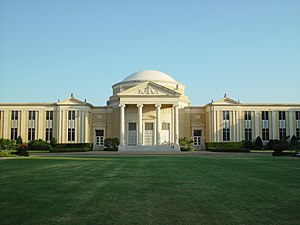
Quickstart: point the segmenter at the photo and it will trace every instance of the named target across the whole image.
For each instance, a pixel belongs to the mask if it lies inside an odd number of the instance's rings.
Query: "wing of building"
[[[179,151],[179,138],[186,137],[193,140],[196,148],[203,149],[205,142],[234,142],[244,140],[254,140],[259,135],[266,144],[271,139],[279,139],[283,137],[295,135],[300,137],[300,104],[244,104],[229,98],[225,95],[222,99],[203,106],[191,106],[188,97],[184,95],[185,86],[168,75],[159,71],[151,70],[145,70],[129,75],[119,83],[112,85],[113,93],[107,102],[107,106],[96,106],[73,97],[54,103],[0,103],[0,138],[16,140],[19,135],[24,140],[42,139],[49,141],[53,137],[60,143],[93,143],[95,150],[103,149],[105,137],[118,138],[120,142],[119,151],[134,150],[152,150]]]

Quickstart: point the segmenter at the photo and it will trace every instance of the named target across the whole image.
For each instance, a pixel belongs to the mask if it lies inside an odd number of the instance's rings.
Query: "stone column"
[[[178,105],[173,105],[174,113],[174,143],[175,145],[179,145],[179,128],[178,113]]]
[[[280,136],[276,135],[279,133],[277,128],[278,126],[279,121],[278,116],[278,115],[277,111],[274,111],[270,112],[269,110],[269,114],[271,114],[272,114],[272,134],[272,136],[270,130],[271,131],[270,129],[269,131],[270,133],[270,138],[272,137],[272,139],[278,139],[276,138]],[[270,115],[269,115],[269,119],[270,119]]]
[[[121,104],[119,105],[120,109],[120,146],[125,146],[125,104]]]
[[[85,111],[85,117],[84,115],[85,121],[85,133],[84,131],[85,135],[85,143],[89,143],[91,140],[90,134],[89,119],[89,113],[90,113],[89,111]]]
[[[142,122],[142,111],[143,105],[141,104],[139,104],[137,105],[138,109],[138,145],[141,146],[143,145],[143,137]]]
[[[259,112],[257,111],[255,111],[255,129],[254,127],[255,131],[255,134],[253,138],[256,139],[259,135],[260,137],[259,132],[260,134],[259,130],[260,132],[259,127],[259,118],[260,120],[259,116]]]
[[[292,111],[288,111],[288,119],[289,117],[288,122],[289,120],[287,128],[289,128],[289,134],[287,131],[287,135],[289,135],[291,137],[296,134],[295,133],[294,131],[295,131],[294,125],[295,123],[294,124],[295,113]]]
[[[160,104],[156,104],[155,106],[156,108],[156,145],[161,145],[161,127],[162,129],[161,120],[161,115],[160,110],[161,106]]]

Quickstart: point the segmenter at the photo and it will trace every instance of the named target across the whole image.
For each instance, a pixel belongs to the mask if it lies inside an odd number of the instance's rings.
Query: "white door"
[[[136,127],[136,123],[129,123],[128,126],[128,146],[135,146],[137,142],[137,136]]]
[[[169,145],[170,141],[170,123],[162,123],[161,137],[161,141],[162,145]]]
[[[104,144],[104,130],[95,130],[95,135],[96,139],[95,137],[96,142],[96,146],[103,146]]]
[[[201,138],[202,130],[194,130],[193,132],[193,136],[194,146],[201,146]]]
[[[147,146],[152,146],[153,144],[153,123],[145,123],[144,141],[144,144]]]

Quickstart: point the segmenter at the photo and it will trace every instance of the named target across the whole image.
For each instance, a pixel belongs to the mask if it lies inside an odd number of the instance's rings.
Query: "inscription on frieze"
[[[158,94],[158,90],[155,89],[151,87],[147,86],[145,88],[141,88],[138,90],[138,94],[143,95],[154,95]]]

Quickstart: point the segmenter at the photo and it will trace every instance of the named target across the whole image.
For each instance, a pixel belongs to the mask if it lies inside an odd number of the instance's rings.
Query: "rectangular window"
[[[269,139],[269,128],[263,128],[262,131],[262,140],[264,141],[268,141]]]
[[[70,142],[74,142],[75,140],[75,129],[73,128],[68,128],[68,141]]]
[[[296,120],[300,120],[300,111],[296,111],[295,114]]]
[[[68,120],[75,120],[75,111],[68,111]]]
[[[252,141],[252,126],[251,115],[251,111],[245,111],[244,114],[245,131],[245,140],[248,141]]]
[[[295,113],[296,121],[296,136],[299,137],[300,137],[300,111],[296,111]]]
[[[223,111],[223,141],[230,141],[230,112],[228,111]]]
[[[28,141],[31,141],[35,139],[35,128],[28,128]]]
[[[230,141],[230,129],[226,128],[228,129],[223,129],[223,141]]]
[[[268,114],[269,116],[268,111],[262,111],[262,120],[269,120],[269,117]]]
[[[46,128],[46,141],[49,142],[50,142],[52,137],[53,137],[52,130],[52,128]]]
[[[53,120],[53,111],[46,111],[46,120]]]
[[[35,118],[36,112],[34,111],[29,111],[29,120],[35,120]]]
[[[252,141],[252,129],[250,128],[246,129],[248,128],[245,128],[245,140],[248,141]]]
[[[280,140],[283,140],[286,136],[286,128],[279,128],[279,134]]]
[[[18,111],[12,111],[11,114],[11,119],[14,120],[18,120]]]
[[[300,128],[296,128],[296,135],[299,139],[300,137]]]
[[[18,134],[17,135],[18,129],[16,128],[11,128],[11,140],[17,140]]]
[[[286,120],[285,113],[285,111],[279,111],[279,120]]]

